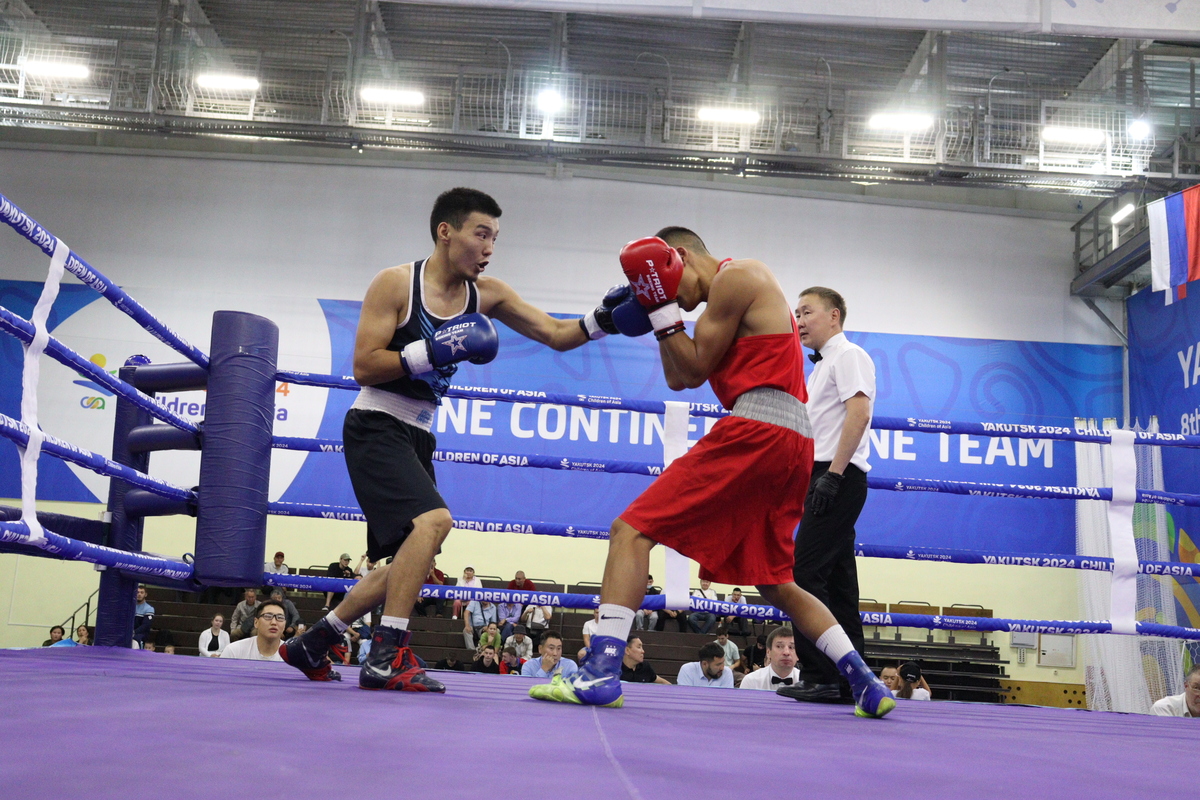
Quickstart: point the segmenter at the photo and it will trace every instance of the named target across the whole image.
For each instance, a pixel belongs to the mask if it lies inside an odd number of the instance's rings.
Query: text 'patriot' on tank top
[[[478,291],[473,283],[467,282],[467,296],[463,309],[452,317],[442,318],[431,313],[425,305],[423,287],[423,274],[426,260],[413,262],[407,315],[397,327],[387,349],[398,352],[411,342],[431,338],[437,329],[454,317],[478,312]],[[457,369],[458,364],[451,364],[417,377],[405,376],[377,385],[373,388],[436,404],[444,396]]]

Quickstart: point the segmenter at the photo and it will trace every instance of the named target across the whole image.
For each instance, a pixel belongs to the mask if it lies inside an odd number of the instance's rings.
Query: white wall
[[[620,279],[615,256],[622,244],[671,223],[694,227],[718,256],[755,257],[769,263],[790,295],[814,284],[833,286],[848,298],[850,328],[879,332],[1109,344],[1117,343],[1081,301],[1068,296],[1073,240],[1067,223],[1009,216],[586,178],[552,179],[541,175],[59,152],[9,149],[0,152],[0,190],[121,286],[358,300],[377,269],[428,255],[428,211],[438,191],[465,184],[491,192],[506,211],[492,273],[512,283],[528,300],[550,311],[581,313],[592,307],[602,292]],[[0,233],[0,277],[42,280],[48,261],[6,227]]]

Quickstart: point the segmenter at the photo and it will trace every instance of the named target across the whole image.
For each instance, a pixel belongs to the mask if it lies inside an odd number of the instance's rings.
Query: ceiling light
[[[202,73],[196,77],[196,84],[202,88],[208,89],[238,91],[257,91],[261,84],[256,78],[222,73]]]
[[[1081,145],[1100,145],[1104,143],[1107,135],[1105,131],[1099,129],[1089,128],[1054,126],[1045,126],[1042,131],[1042,139],[1046,142]]]
[[[1133,203],[1127,203],[1127,204],[1112,214],[1111,223],[1115,225],[1123,220],[1135,211],[1135,207]]]
[[[550,88],[545,88],[537,95],[537,108],[545,114],[555,114],[563,108],[564,102],[563,98],[557,90]]]
[[[1130,122],[1128,126],[1127,131],[1130,137],[1136,140],[1143,140],[1149,137],[1151,133],[1151,127],[1148,121],[1143,118],[1138,118]]]
[[[365,87],[359,92],[364,101],[409,107],[415,107],[424,105],[425,97],[422,92],[413,90],[390,89],[379,87]]]
[[[888,130],[907,133],[924,131],[930,128],[934,122],[933,115],[918,113],[900,113],[886,112],[872,115],[868,121],[868,128],[882,130]]]
[[[55,78],[86,79],[91,73],[86,65],[76,63],[39,61],[26,61],[22,67],[27,74]]]
[[[754,125],[759,123],[761,116],[757,111],[750,109],[712,107],[700,107],[697,112],[697,116],[700,121],[709,122],[749,125]]]

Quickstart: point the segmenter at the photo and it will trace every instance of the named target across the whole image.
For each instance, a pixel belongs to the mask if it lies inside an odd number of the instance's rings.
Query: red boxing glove
[[[656,337],[660,340],[685,329],[676,299],[676,295],[683,271],[683,262],[676,250],[658,237],[647,237],[630,242],[622,248],[620,255],[621,266],[639,302],[649,310]]]

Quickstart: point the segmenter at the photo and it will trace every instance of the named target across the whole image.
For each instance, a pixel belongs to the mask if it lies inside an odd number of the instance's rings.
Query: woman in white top
[[[212,618],[211,628],[202,632],[199,637],[198,647],[200,656],[209,657],[220,657],[226,647],[230,642],[229,634],[223,630],[224,615],[218,614]]]
[[[931,693],[929,685],[922,676],[920,666],[915,662],[910,661],[901,665],[898,670],[900,682],[900,689],[895,692],[896,698],[918,700],[931,700]]]

